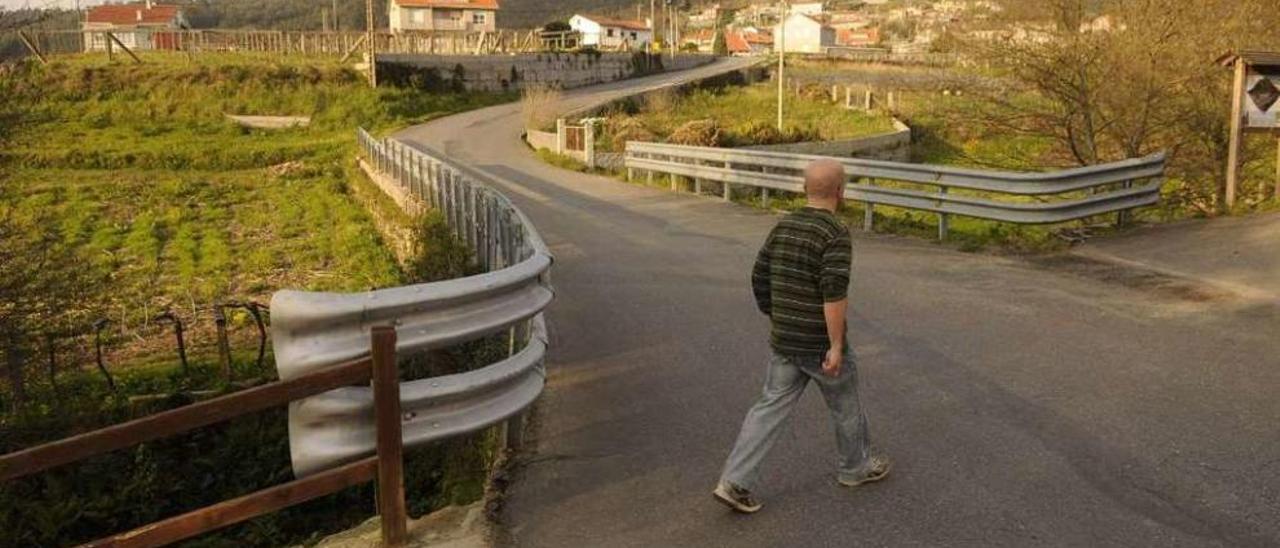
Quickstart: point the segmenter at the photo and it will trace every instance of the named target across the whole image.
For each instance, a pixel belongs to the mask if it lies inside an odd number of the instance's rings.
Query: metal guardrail
[[[553,298],[548,275],[553,258],[532,224],[506,197],[486,184],[483,174],[449,162],[434,151],[422,152],[391,139],[377,140],[361,129],[357,137],[367,165],[376,177],[384,177],[427,205],[440,211],[456,234],[470,246],[485,273],[460,279],[351,294],[280,291],[272,297],[272,336],[280,378],[285,380],[367,355],[370,329],[379,325],[394,325],[398,331],[397,354],[406,355],[441,348],[509,331],[511,353],[507,359],[474,371],[401,383],[403,442],[406,448],[480,429],[516,416],[539,396],[543,386],[547,333],[541,313]],[[301,478],[374,453],[373,392],[367,387],[347,387],[293,403],[289,413],[290,448],[295,473]]]
[[[1051,224],[1119,211],[1122,218],[1132,209],[1158,203],[1165,166],[1164,154],[1048,173],[1015,173],[882,161],[736,149],[729,149],[640,142],[627,142],[625,164],[632,179],[637,171],[687,177],[699,181],[712,181],[724,184],[726,200],[730,196],[732,184],[760,188],[766,201],[770,190],[803,193],[802,169],[816,159],[835,159],[843,164],[849,176],[857,181],[846,186],[845,198],[866,204],[865,228],[870,229],[876,204],[938,213],[940,239],[947,236],[949,214],[1022,224]],[[880,180],[908,183],[930,189],[893,187],[876,184]],[[958,189],[967,193],[950,193]]]

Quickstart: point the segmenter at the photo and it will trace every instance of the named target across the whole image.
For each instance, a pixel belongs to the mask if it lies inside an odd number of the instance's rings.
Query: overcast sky
[[[29,5],[34,8],[43,7],[56,7],[71,8],[75,6],[75,0],[0,0],[0,7],[7,9],[17,9],[25,7]],[[90,5],[102,4],[104,0],[79,0],[82,7]]]

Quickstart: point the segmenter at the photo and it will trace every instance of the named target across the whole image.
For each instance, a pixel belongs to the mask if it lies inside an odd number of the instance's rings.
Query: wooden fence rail
[[[248,52],[290,56],[341,56],[344,60],[357,51],[368,51],[368,34],[362,31],[297,31],[208,29],[160,31],[134,34],[134,41],[125,51],[161,51],[194,54],[209,52]],[[449,31],[377,32],[373,34],[373,45],[378,53],[470,55],[529,53],[570,49],[580,45],[580,38],[577,32],[544,32],[521,30],[499,30],[494,32],[469,32]],[[104,31],[60,30],[29,30],[13,36],[24,45],[27,52],[42,59],[51,54],[70,54],[94,51],[111,51],[125,45]]]
[[[164,545],[257,517],[362,483],[377,479],[378,509],[382,516],[384,544],[393,545],[404,541],[406,526],[403,480],[399,386],[396,364],[396,333],[393,327],[374,327],[371,337],[371,356],[284,381],[280,381],[0,456],[0,481],[7,481],[145,442],[167,437],[246,415],[342,387],[372,382],[375,401],[375,419],[378,442],[377,455],[292,481],[96,541],[88,546],[152,547]]]

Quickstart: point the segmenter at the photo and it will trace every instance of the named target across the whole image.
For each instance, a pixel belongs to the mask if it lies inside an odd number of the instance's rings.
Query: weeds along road
[[[765,469],[759,491],[766,508],[752,517],[732,516],[709,493],[747,409],[761,390],[767,353],[767,321],[754,308],[748,284],[751,260],[776,216],[747,207],[555,169],[538,161],[520,140],[521,108],[515,103],[457,115],[403,131],[397,137],[448,152],[451,158],[491,174],[538,226],[554,252],[557,299],[548,313],[552,339],[548,387],[540,406],[536,438],[512,487],[505,515],[507,542],[521,546],[849,546],[853,545],[1154,546],[1280,545],[1280,316],[1274,306],[1224,299],[1193,300],[1062,271],[1040,263],[956,252],[928,242],[856,232],[850,327],[874,443],[896,460],[889,481],[849,491],[834,484],[834,436],[820,396],[810,389]],[[569,106],[691,75],[685,72],[567,92]],[[714,72],[737,60],[693,71]]]

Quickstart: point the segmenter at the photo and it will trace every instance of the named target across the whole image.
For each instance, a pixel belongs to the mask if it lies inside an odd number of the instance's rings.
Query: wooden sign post
[[[1251,51],[1228,53],[1219,59],[1218,63],[1233,70],[1233,88],[1225,198],[1227,209],[1233,207],[1236,201],[1242,158],[1243,141],[1245,132],[1272,132],[1280,139],[1280,53]],[[1280,142],[1278,142],[1275,196],[1280,199]]]

